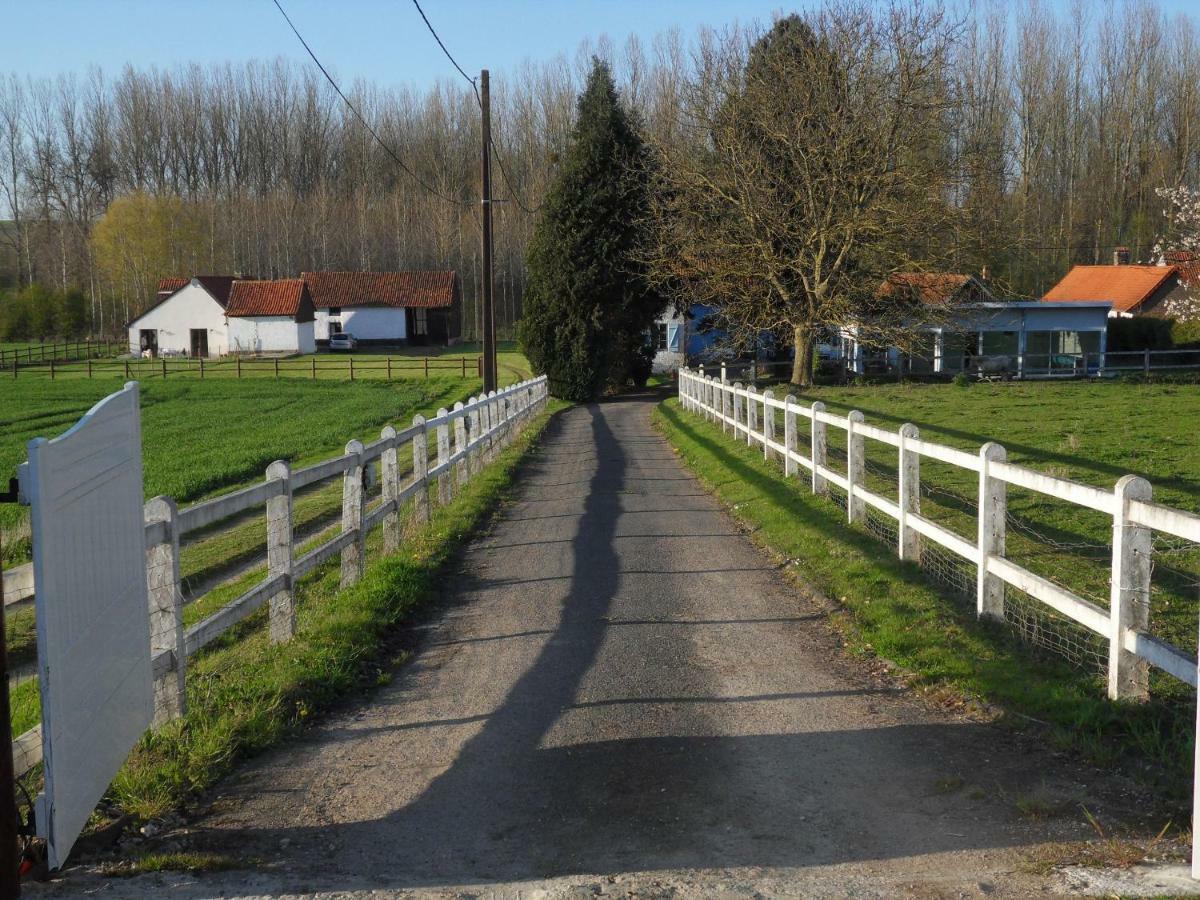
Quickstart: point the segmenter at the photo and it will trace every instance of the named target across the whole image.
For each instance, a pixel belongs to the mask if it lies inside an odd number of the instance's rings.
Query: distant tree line
[[[447,80],[423,92],[356,82],[347,90],[388,144],[447,201],[432,195],[399,170],[311,68],[267,60],[243,65],[66,75],[54,80],[0,79],[0,270],[0,285],[82,291],[90,331],[112,332],[150,301],[157,276],[205,271],[287,276],[305,269],[455,268],[463,279],[465,335],[478,334],[479,115],[469,84]],[[1042,3],[974,5],[964,18],[939,24],[937,51],[917,54],[938,68],[921,74],[923,90],[938,102],[927,112],[934,140],[906,144],[916,152],[937,154],[942,195],[954,215],[915,236],[902,257],[957,271],[988,271],[999,284],[1019,294],[1038,296],[1074,263],[1108,262],[1115,245],[1128,245],[1135,260],[1148,261],[1165,224],[1159,187],[1200,187],[1200,34],[1191,16],[1169,17],[1150,0],[1099,5],[1079,0],[1061,11]],[[769,27],[661,34],[648,48],[633,37],[620,47],[601,39],[576,53],[493,78],[495,138],[512,191],[529,208],[539,207],[567,151],[580,94],[594,54],[609,64],[621,99],[637,117],[648,145],[690,163],[714,140],[714,131],[695,128],[709,86],[732,95],[728,51],[737,44],[747,52]],[[496,294],[502,335],[520,318],[527,279],[525,256],[537,219],[510,201],[496,205]],[[497,166],[496,196],[512,197]],[[881,52],[910,45],[884,39]],[[834,6],[852,14],[861,3]]]

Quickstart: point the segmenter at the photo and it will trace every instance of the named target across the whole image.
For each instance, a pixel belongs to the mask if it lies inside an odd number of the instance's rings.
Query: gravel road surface
[[[646,395],[570,409],[556,418],[525,468],[517,496],[460,557],[437,613],[424,624],[414,657],[362,705],[330,717],[296,742],[256,761],[225,786],[198,828],[206,846],[258,860],[249,871],[86,882],[99,896],[367,895],[504,896],[1025,896],[1055,889],[1027,865],[1031,850],[1044,842],[1087,837],[1077,803],[1103,808],[1084,771],[1001,730],[943,713],[870,675],[862,663],[847,659],[818,608],[787,583],[681,464],[649,421],[655,398]],[[1066,811],[1036,821],[1020,813],[1018,800],[1034,795]]]

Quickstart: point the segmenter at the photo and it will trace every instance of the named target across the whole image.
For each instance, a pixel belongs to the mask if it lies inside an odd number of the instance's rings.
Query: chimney
[[[1113,254],[1113,266],[1125,265],[1129,265],[1130,261],[1130,252],[1128,247],[1121,246],[1114,249]]]
[[[985,282],[989,280],[989,270],[986,265],[981,268],[980,280]]]

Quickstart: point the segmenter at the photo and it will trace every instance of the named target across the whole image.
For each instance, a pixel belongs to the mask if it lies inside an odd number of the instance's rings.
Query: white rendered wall
[[[400,341],[406,338],[406,312],[405,308],[383,307],[342,307],[339,315],[332,317],[340,321],[342,330],[351,334],[359,340],[381,340]],[[324,341],[329,339],[329,329],[328,322],[331,317],[328,309],[316,309],[315,339]]]
[[[205,289],[194,283],[186,286],[131,324],[128,330],[130,352],[140,354],[140,330],[151,329],[158,331],[158,347],[160,354],[187,354],[191,348],[190,329],[205,328],[208,332],[208,347],[210,357],[228,353],[228,331],[224,310]]]
[[[230,317],[229,322],[229,345],[231,352],[244,353],[295,353],[314,352],[315,346],[312,336],[312,323],[297,324],[290,316],[262,316],[258,317]]]

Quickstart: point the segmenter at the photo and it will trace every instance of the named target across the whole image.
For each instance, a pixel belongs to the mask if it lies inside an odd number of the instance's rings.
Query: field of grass
[[[941,685],[1002,704],[1006,709],[1050,724],[1055,738],[1101,762],[1135,752],[1153,763],[1172,786],[1185,785],[1190,769],[1195,694],[1172,678],[1152,673],[1152,702],[1136,708],[1107,702],[1093,652],[1066,623],[1051,618],[1040,621],[1044,634],[1074,650],[1069,661],[1019,642],[1008,627],[976,623],[972,607],[913,565],[901,564],[877,534],[844,525],[844,513],[833,502],[813,496],[802,482],[785,482],[775,465],[764,464],[761,451],[738,446],[718,428],[680,411],[674,400],[659,411],[660,422],[691,466],[752,526],[759,540],[795,563],[799,575],[844,605],[856,642],[913,670],[924,685]],[[934,385],[812,389],[800,401],[822,400],[832,412],[862,409],[868,421],[885,428],[915,422],[924,438],[973,451],[990,439],[1005,445],[1011,461],[1109,489],[1122,474],[1137,473],[1152,481],[1158,501],[1200,511],[1200,457],[1192,449],[1200,415],[1200,395],[1195,388],[1165,385],[1026,383],[970,386]],[[1023,565],[1106,607],[1111,519],[1009,486],[1008,555]],[[1150,626],[1153,632],[1194,651],[1200,598],[1200,557],[1195,546],[1157,539]],[[922,513],[973,539],[977,475],[922,458]],[[867,441],[868,481],[871,488],[895,499],[895,449]],[[838,469],[844,462],[844,439],[830,428],[830,464]]]

